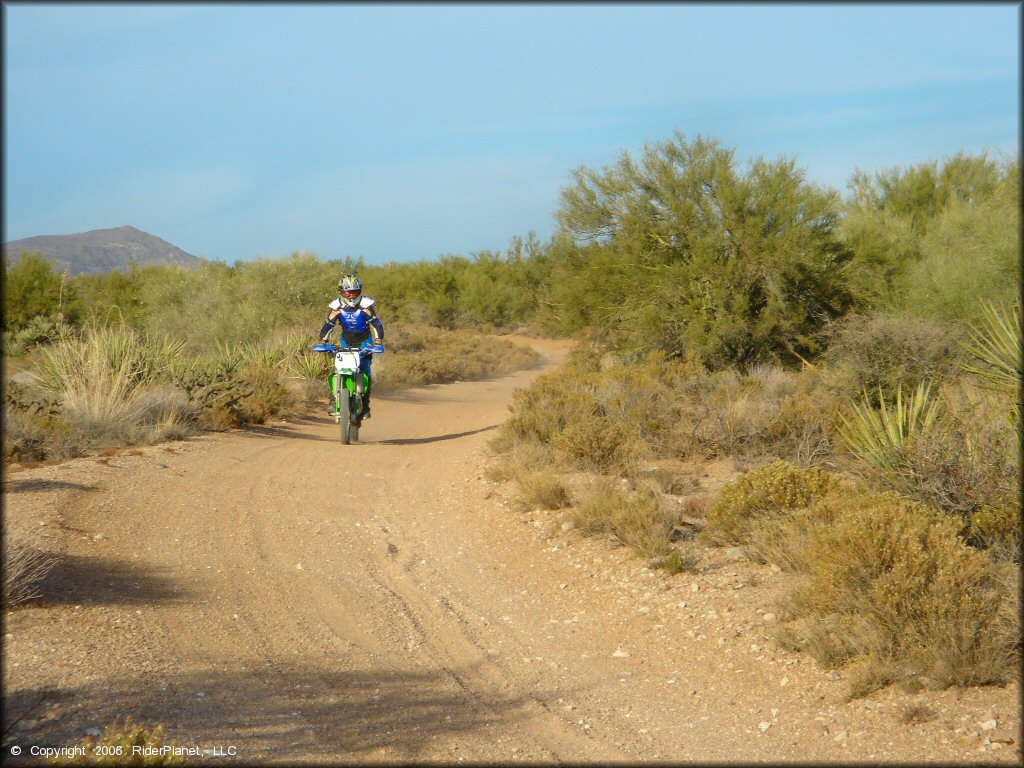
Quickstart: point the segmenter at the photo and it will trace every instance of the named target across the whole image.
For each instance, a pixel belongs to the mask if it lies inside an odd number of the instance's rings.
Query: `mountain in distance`
[[[179,264],[188,267],[199,263],[198,258],[159,238],[130,226],[94,230],[77,234],[37,236],[5,243],[3,247],[4,258],[9,267],[16,263],[24,252],[41,252],[59,274],[67,269],[68,275],[97,274],[127,269],[131,261],[138,266]]]

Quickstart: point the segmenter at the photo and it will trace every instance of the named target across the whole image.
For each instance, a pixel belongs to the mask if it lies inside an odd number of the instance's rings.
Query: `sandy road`
[[[245,762],[509,761],[764,760],[1016,760],[1016,743],[996,751],[959,739],[953,727],[997,714],[1003,734],[1020,728],[1016,687],[924,695],[936,717],[922,724],[900,725],[897,699],[871,708],[843,702],[841,684],[794,655],[768,647],[764,615],[779,584],[763,565],[714,563],[705,575],[666,578],[600,541],[566,542],[541,514],[523,521],[483,475],[485,442],[506,415],[512,392],[537,374],[526,372],[499,380],[424,388],[377,403],[360,445],[341,446],[333,420],[320,416],[120,455],[13,472],[6,481],[8,526],[40,525],[63,558],[47,584],[47,604],[8,613],[5,631],[5,748],[13,744],[66,745],[128,713],[141,722],[161,723],[180,744],[234,751]],[[568,348],[560,342],[534,342],[555,362]]]

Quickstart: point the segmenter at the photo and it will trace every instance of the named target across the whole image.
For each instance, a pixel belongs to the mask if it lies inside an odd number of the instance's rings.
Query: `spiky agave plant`
[[[913,394],[905,402],[902,393],[902,385],[897,386],[896,401],[891,408],[887,405],[880,388],[879,395],[880,408],[872,408],[866,390],[860,403],[851,403],[850,417],[840,414],[841,422],[838,430],[847,447],[856,458],[883,475],[904,474],[909,468],[906,462],[907,454],[912,442],[934,425],[938,411],[938,402],[931,399],[930,382],[921,382]]]

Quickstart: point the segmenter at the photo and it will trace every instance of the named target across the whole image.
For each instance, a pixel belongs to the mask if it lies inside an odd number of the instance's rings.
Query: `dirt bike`
[[[384,352],[384,347],[368,341],[358,349],[339,347],[331,343],[318,343],[313,346],[313,351],[334,354],[334,369],[328,373],[328,382],[333,402],[333,413],[335,420],[340,426],[341,442],[346,445],[358,440],[363,414],[364,397],[370,386],[370,378],[359,368],[364,355],[380,354]]]

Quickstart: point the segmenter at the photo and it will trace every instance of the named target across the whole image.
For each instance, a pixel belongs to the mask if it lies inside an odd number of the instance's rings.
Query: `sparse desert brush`
[[[421,328],[410,330],[392,325],[388,329],[386,340],[387,353],[374,363],[375,385],[379,391],[430,384],[450,383],[461,380],[477,380],[501,376],[518,370],[535,366],[541,361],[535,350],[517,345],[506,339],[490,337],[466,330],[448,331],[432,328]]]
[[[968,547],[959,537],[957,522],[919,503],[896,494],[847,494],[831,519],[813,526],[807,531],[800,570],[807,572],[806,580],[790,595],[789,609],[796,618],[804,617],[805,647],[821,661],[832,666],[852,663],[853,695],[860,695],[893,682],[942,688],[951,685],[979,685],[1007,681],[1018,664],[1019,616],[1006,608],[1013,600],[1000,567],[985,553]]]
[[[821,369],[827,383],[839,397],[856,397],[865,391],[872,406],[877,406],[879,393],[890,403],[895,400],[898,387],[905,392],[913,390],[923,381],[941,382],[953,378],[963,357],[957,329],[941,322],[910,316],[898,316],[877,313],[869,315],[848,315],[832,327],[830,344],[823,356]]]
[[[670,437],[671,449],[680,456],[697,459],[728,457],[738,460],[754,460],[763,457],[774,457],[788,460],[805,467],[831,462],[833,451],[833,415],[839,406],[838,400],[825,386],[819,374],[811,368],[797,373],[761,363],[745,373],[730,369],[691,377],[680,382],[675,389],[677,416]]]
[[[81,744],[84,748],[84,755],[78,754],[72,757],[57,757],[48,759],[50,764],[67,765],[185,765],[189,762],[183,755],[175,753],[176,743],[167,743],[162,724],[152,728],[137,725],[129,715],[123,722],[115,722],[107,727],[100,737],[86,737]],[[148,754],[133,753],[135,747],[153,751]]]
[[[635,550],[645,557],[654,559],[667,557],[672,551],[670,540],[676,522],[675,517],[664,509],[657,494],[642,490],[634,493],[626,493],[618,483],[607,478],[599,478],[590,492],[572,510],[570,518],[580,532],[586,535],[609,534],[622,544]]]
[[[707,528],[701,534],[703,541],[716,544],[747,544],[754,523],[759,519],[782,515],[806,507],[829,492],[842,487],[834,475],[817,468],[799,468],[785,461],[776,461],[743,476],[725,487],[717,500],[710,506],[707,516]]]

